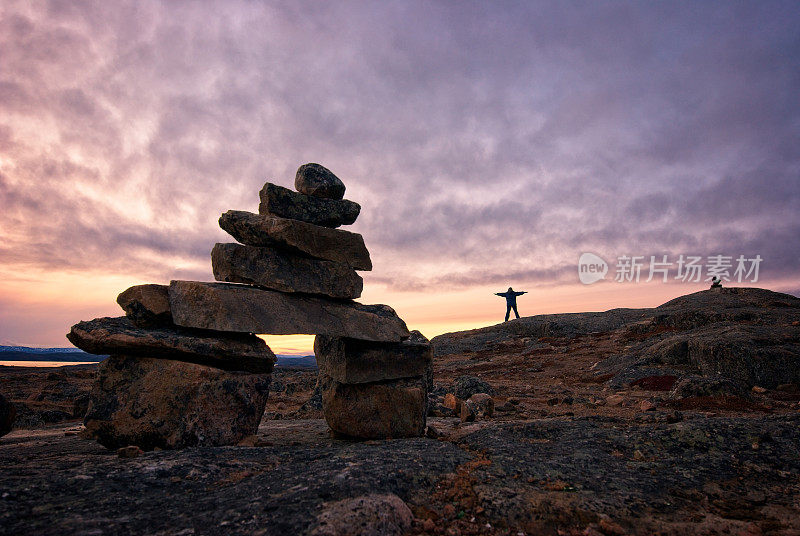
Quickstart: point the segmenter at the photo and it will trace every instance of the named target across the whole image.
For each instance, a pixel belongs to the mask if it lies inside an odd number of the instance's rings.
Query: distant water
[[[98,364],[97,361],[86,362],[64,361],[36,361],[32,360],[24,361],[6,361],[0,360],[0,366],[38,367],[55,367],[90,364]]]
[[[0,346],[0,366],[45,367],[55,367],[97,363],[108,357],[89,354],[75,348],[35,348],[16,346]],[[299,356],[277,354],[276,366],[280,368],[284,367],[293,368],[316,368],[316,360],[313,355]]]

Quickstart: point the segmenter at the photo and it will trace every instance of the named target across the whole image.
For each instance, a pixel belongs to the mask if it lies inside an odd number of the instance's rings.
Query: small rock
[[[466,402],[461,405],[460,412],[460,418],[461,422],[473,422],[476,418],[476,413],[473,407],[469,402]]]
[[[650,401],[648,400],[643,400],[640,404],[640,410],[644,412],[651,411],[655,410],[657,406]]]
[[[339,200],[343,199],[346,188],[342,181],[334,174],[324,166],[314,163],[308,163],[299,167],[296,173],[295,182],[295,189],[299,192],[307,195],[324,198]]]
[[[473,412],[478,416],[488,418],[493,416],[495,405],[493,398],[489,395],[485,393],[479,393],[472,395],[466,403],[470,406]]]
[[[462,400],[467,400],[473,395],[479,393],[485,393],[490,395],[494,395],[494,390],[486,381],[474,376],[464,375],[455,379],[453,392],[456,397]]]
[[[429,533],[433,531],[435,527],[435,523],[432,519],[428,518],[423,522],[422,526],[424,531]]]
[[[800,389],[797,384],[789,383],[781,384],[777,386],[775,390],[781,392],[793,394],[798,393]]]
[[[609,519],[604,517],[600,519],[599,524],[599,528],[602,533],[607,536],[623,536],[627,533],[620,525]]]
[[[241,440],[237,445],[243,447],[255,447],[257,442],[258,442],[258,437],[255,435],[249,435]]]
[[[638,449],[634,451],[633,458],[640,461],[644,459],[645,457],[643,453],[639,450]]]
[[[317,516],[317,525],[311,534],[315,536],[341,536],[357,534],[363,536],[387,536],[400,535],[412,528],[413,514],[406,504],[397,496],[393,494],[371,494],[330,503],[324,503],[322,512]]]
[[[753,392],[757,393],[762,394],[767,392],[767,389],[759,386],[753,386],[752,389]]]
[[[606,397],[605,402],[610,406],[618,406],[622,405],[623,401],[626,400],[624,396],[617,394]]]
[[[427,427],[425,436],[432,439],[438,439],[442,435],[441,431],[437,429],[437,428],[430,424]]]
[[[683,420],[683,415],[681,412],[673,410],[666,413],[666,421],[668,424],[672,424],[680,422]]]
[[[135,458],[143,454],[143,450],[139,447],[135,445],[131,445],[117,449],[117,455],[121,458]]]
[[[460,405],[461,401],[455,397],[455,395],[451,393],[447,393],[444,398],[443,405],[454,412],[460,413]]]
[[[455,515],[455,508],[452,504],[448,504],[444,506],[443,510],[443,514],[447,517],[451,517]]]

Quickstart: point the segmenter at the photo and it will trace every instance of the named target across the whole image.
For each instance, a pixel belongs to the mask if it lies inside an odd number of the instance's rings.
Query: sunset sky
[[[509,287],[530,292],[518,300],[521,315],[659,305],[675,296],[707,288],[708,282],[681,282],[673,265],[668,282],[645,282],[650,255],[676,262],[680,255],[762,257],[758,283],[732,283],[800,294],[800,14],[797,2],[389,2],[279,2],[3,1],[0,5],[0,345],[69,346],[64,335],[79,320],[122,314],[114,298],[129,285],[175,279],[213,280],[209,253],[215,242],[233,241],[216,225],[220,214],[229,209],[257,211],[258,192],[266,180],[291,188],[298,165],[315,161],[333,170],[347,185],[346,197],[361,204],[361,216],[350,229],[363,234],[375,267],[364,276],[363,303],[387,303],[425,336],[497,323],[506,311],[502,298],[492,295]],[[578,258],[582,252],[593,252],[610,263],[606,280],[586,286],[578,281]],[[615,282],[615,266],[620,255],[645,257],[642,282]],[[310,337],[266,338],[276,352],[309,353]]]

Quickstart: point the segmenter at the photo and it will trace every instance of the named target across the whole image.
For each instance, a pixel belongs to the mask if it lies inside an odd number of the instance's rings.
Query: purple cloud
[[[800,42],[796,31],[800,18],[794,2],[691,3],[563,2],[442,4],[407,2],[317,4],[232,2],[9,3],[0,8],[0,111],[0,263],[49,269],[106,267],[116,272],[170,278],[177,257],[206,262],[213,242],[225,239],[215,220],[225,209],[256,209],[258,190],[267,179],[290,187],[296,166],[311,161],[323,162],[347,183],[348,197],[362,204],[362,215],[355,226],[373,252],[376,271],[367,278],[397,289],[498,284],[512,277],[545,284],[566,280],[581,250],[606,254],[762,254],[765,277],[798,279],[800,267]],[[438,264],[442,270],[434,277],[420,276]]]

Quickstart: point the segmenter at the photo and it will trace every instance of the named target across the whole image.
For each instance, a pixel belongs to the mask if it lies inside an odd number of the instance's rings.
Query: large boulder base
[[[236,211],[230,210],[220,216],[219,226],[242,244],[258,247],[274,247],[303,253],[316,258],[324,259],[346,264],[357,270],[372,270],[372,265],[369,253],[360,234],[313,224],[301,221],[268,215],[259,215],[244,211]]]
[[[234,445],[246,437],[256,434],[267,401],[270,375],[225,371],[216,368],[170,360],[123,356],[111,356],[100,364],[97,379],[92,390],[90,407],[85,418],[86,434],[108,448],[115,449],[135,444],[145,450],[156,448],[175,449],[196,446],[211,446]]]
[[[399,343],[380,343],[344,338],[336,338],[319,335],[315,338],[314,350],[320,373],[330,376],[336,381],[349,384],[374,382],[427,375],[427,370],[432,364],[432,349],[428,340],[418,331],[412,331],[410,338]]]
[[[75,346],[87,352],[100,355],[119,354],[176,360],[217,367],[224,370],[241,371],[256,373],[270,373],[276,359],[274,354],[262,339],[250,334],[232,333],[209,333],[198,330],[175,327],[146,329],[137,327],[126,317],[106,317],[77,323],[66,336]]]
[[[1,395],[0,396],[0,437],[1,437],[11,431],[16,417],[16,410],[15,406]]]
[[[363,286],[363,280],[354,270],[345,264],[310,258],[286,251],[282,251],[272,248],[245,246],[233,243],[217,243],[211,251],[213,273],[216,281],[252,284],[283,292],[325,295],[333,298],[352,299],[360,297]]]
[[[360,204],[347,200],[337,200],[305,195],[271,183],[266,183],[260,192],[260,198],[259,213],[263,215],[273,215],[333,228],[354,223],[360,211]]]
[[[283,293],[241,285],[221,283],[208,283],[189,281],[172,281],[170,287],[170,301],[175,324],[187,327],[222,331],[280,335],[285,334],[318,334],[376,341],[398,342],[411,336],[406,326],[391,307],[384,305],[364,305],[350,301]]]
[[[342,200],[346,189],[343,182],[327,168],[319,164],[313,163],[308,163],[299,167],[296,173],[295,182],[295,187],[298,192],[311,196],[338,200]]]
[[[130,287],[118,295],[117,302],[134,324],[140,327],[156,327],[172,325],[172,319],[169,305],[168,286],[156,284],[144,284]]]
[[[341,383],[321,374],[323,413],[327,423],[333,431],[344,436],[365,439],[383,439],[421,436],[424,432],[426,424],[427,402],[427,385],[424,377],[408,378],[383,382],[348,384]]]

